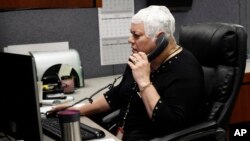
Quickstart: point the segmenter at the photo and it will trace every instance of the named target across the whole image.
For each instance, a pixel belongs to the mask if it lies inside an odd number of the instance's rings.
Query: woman
[[[110,110],[121,109],[119,116],[117,136],[125,141],[140,140],[148,140],[157,137],[163,136],[172,132],[179,130],[202,120],[202,116],[201,111],[204,111],[203,106],[204,105],[203,98],[203,72],[196,58],[188,51],[178,45],[177,44],[173,35],[175,30],[175,20],[169,9],[164,6],[151,6],[142,9],[132,17],[130,32],[129,43],[131,44],[132,54],[129,58],[128,65],[123,78],[120,84],[104,94],[94,99],[93,103],[69,108],[80,110],[81,115],[87,116]],[[147,56],[160,46],[156,44],[158,38],[163,35],[166,36],[167,42],[164,47],[163,51],[149,62]],[[60,105],[55,107],[52,111],[57,111],[66,106]]]

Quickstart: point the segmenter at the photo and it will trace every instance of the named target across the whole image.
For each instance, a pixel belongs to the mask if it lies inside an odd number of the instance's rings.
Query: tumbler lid
[[[59,122],[62,123],[66,123],[78,121],[80,120],[80,111],[78,110],[63,110],[65,111],[61,111],[56,114],[58,114]]]

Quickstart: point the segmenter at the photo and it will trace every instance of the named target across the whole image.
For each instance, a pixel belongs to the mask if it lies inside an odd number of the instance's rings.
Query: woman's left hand
[[[128,64],[132,70],[132,73],[134,78],[138,85],[139,89],[144,87],[145,86],[150,83],[150,62],[148,62],[148,60],[147,55],[143,52],[137,52],[139,53],[135,53],[130,56],[129,55],[129,59]]]

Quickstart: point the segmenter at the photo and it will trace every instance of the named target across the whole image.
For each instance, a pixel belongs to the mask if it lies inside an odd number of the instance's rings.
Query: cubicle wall
[[[57,42],[68,41],[70,48],[76,49],[80,55],[85,78],[97,77],[122,73],[126,64],[101,66],[100,63],[99,35],[98,24],[98,12],[97,8],[84,8],[80,9],[76,8],[74,9],[46,9],[28,10],[6,11],[0,12],[0,50],[9,45],[24,44],[36,43]],[[181,25],[199,22],[212,22],[214,21],[236,23],[244,25],[250,34],[248,27],[250,23],[250,12],[248,12],[250,7],[250,1],[246,0],[193,0],[192,10],[179,12],[173,12],[176,19],[176,36],[178,40],[178,32]],[[134,0],[135,4],[135,12],[142,8],[147,6],[147,0]]]

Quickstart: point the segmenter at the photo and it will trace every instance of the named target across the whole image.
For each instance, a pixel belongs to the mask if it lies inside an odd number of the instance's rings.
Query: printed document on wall
[[[102,8],[98,8],[99,29],[100,41],[100,47],[101,65],[107,65],[122,64],[127,63],[128,57],[131,53],[131,50],[130,45],[128,42],[128,38],[130,34],[130,25],[131,19],[134,14],[134,0],[103,0],[102,4],[103,4]]]

